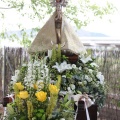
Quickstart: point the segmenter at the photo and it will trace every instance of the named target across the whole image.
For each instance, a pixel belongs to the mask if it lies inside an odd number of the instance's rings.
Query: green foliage
[[[61,63],[61,57],[62,59],[61,52],[61,45],[59,43],[58,47],[54,46],[52,50],[52,54],[50,62],[51,62],[51,65],[55,64],[55,62]]]
[[[24,80],[24,78],[26,74],[28,68],[25,66],[23,66],[20,70],[20,72],[18,76],[18,80],[16,81],[23,82]]]
[[[109,2],[105,1],[103,2],[107,3],[102,6],[98,3],[101,3],[101,0],[98,1],[100,2],[93,2],[90,0],[76,0],[76,2],[73,1],[75,0],[69,0],[68,3],[68,4],[64,10],[65,11],[63,11],[67,18],[71,20],[79,29],[83,26],[87,26],[93,19],[94,21],[94,17],[97,17],[102,18],[103,16],[111,14],[115,11],[115,7]],[[17,14],[21,15],[21,18],[28,18],[28,22],[30,20],[34,22],[38,21],[41,23],[42,19],[43,21],[45,17],[51,15],[53,12],[55,8],[51,6],[50,1],[48,0],[32,0],[28,2],[21,0],[18,1],[14,0],[0,0],[7,6],[5,7],[11,8],[16,10]],[[26,30],[24,26],[18,21],[18,27],[19,29],[25,31],[20,35],[22,35],[22,39],[18,38],[18,35],[14,35],[14,32],[13,34],[9,36],[7,32],[9,31],[3,26],[3,32],[0,33],[0,37],[4,39],[5,38],[9,38],[7,39],[14,41],[18,41],[22,46],[23,44],[25,48],[31,44],[30,36],[31,38],[31,35],[33,40],[33,34],[34,34],[36,30],[35,30],[36,28],[33,28],[29,36],[27,32],[26,34]],[[4,12],[1,12],[0,17],[0,19],[4,19],[6,17],[4,14]],[[37,32],[38,32],[38,28],[37,27]],[[78,16],[80,17],[75,17]],[[27,8],[27,12],[26,10]]]
[[[61,63],[61,45],[59,43],[57,53],[57,58],[58,60],[57,59],[58,63]]]
[[[52,50],[51,63],[51,64],[55,64],[53,63],[57,62],[57,53],[55,45]]]

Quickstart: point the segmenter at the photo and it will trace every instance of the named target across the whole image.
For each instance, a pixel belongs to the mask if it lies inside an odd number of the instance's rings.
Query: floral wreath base
[[[14,120],[12,119],[19,120],[33,120],[39,120],[37,119],[44,120],[73,120],[75,111],[74,110],[74,102],[71,98],[72,95],[86,93],[91,96],[94,103],[101,107],[103,104],[105,96],[105,86],[104,77],[101,72],[98,71],[98,66],[94,61],[94,59],[89,56],[85,57],[85,55],[80,55],[78,58],[77,62],[75,64],[71,64],[66,56],[61,54],[61,50],[59,46],[58,49],[54,48],[50,51],[49,49],[47,57],[45,54],[39,55],[42,56],[38,58],[38,55],[34,56],[28,64],[23,64],[23,65],[20,69],[15,71],[15,75],[11,77],[10,89],[10,93],[12,93],[16,96],[14,102],[8,104],[7,107],[7,111],[6,120]]]

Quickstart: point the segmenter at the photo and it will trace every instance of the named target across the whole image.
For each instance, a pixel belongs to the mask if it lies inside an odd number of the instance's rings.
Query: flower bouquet
[[[59,44],[58,49],[54,47],[51,51],[50,49],[47,54],[45,53],[40,53],[31,58],[31,59],[28,64],[23,64],[23,65],[20,69],[15,71],[15,75],[11,77],[10,89],[10,93],[14,94],[14,100],[13,102],[8,104],[7,107],[7,111],[6,120],[74,120],[74,113],[75,115],[74,106],[74,102],[72,98],[72,95],[85,93],[92,96],[95,103],[99,105],[100,106],[102,106],[104,99],[105,92],[104,79],[103,75],[98,71],[98,67],[94,62],[94,58],[93,60],[90,56],[86,57],[85,56],[85,55],[78,56],[78,61],[74,64],[70,63],[70,62],[66,56],[61,53],[61,47]]]

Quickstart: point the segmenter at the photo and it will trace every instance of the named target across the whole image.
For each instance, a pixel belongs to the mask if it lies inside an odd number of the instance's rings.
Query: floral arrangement
[[[92,97],[94,101],[99,107],[103,105],[104,98],[105,94],[105,87],[104,76],[98,71],[98,67],[94,62],[94,58],[93,60],[90,56],[86,57],[84,56],[86,55],[80,55],[76,63],[74,64],[70,63],[68,58],[65,55],[61,54],[61,46],[59,45],[57,49],[54,46],[53,50],[49,50],[47,56],[45,52],[45,54],[41,54],[34,56],[28,64],[23,64],[23,65],[20,70],[16,70],[14,76],[12,76],[10,86],[10,93],[14,93],[14,102],[8,104],[7,107],[7,113],[6,120],[14,120],[12,119],[19,120],[73,120],[75,111],[74,110],[74,102],[72,98],[70,97],[74,94],[79,94],[86,93]]]

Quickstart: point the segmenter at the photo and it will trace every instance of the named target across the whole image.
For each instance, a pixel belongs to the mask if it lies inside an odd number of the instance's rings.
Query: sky
[[[119,11],[117,11],[113,14],[109,16],[105,17],[107,18],[101,19],[97,19],[93,22],[91,23],[86,27],[84,27],[84,29],[89,31],[96,32],[104,33],[105,34],[112,37],[116,37],[120,38],[120,5],[119,7],[120,3],[120,0],[111,0],[114,5],[115,5],[118,10]],[[108,21],[108,18],[110,18],[111,22]]]
[[[120,9],[119,4],[120,6],[120,0],[109,0],[107,1],[112,1],[113,4],[117,7],[118,11],[117,11],[113,14],[109,16],[110,20],[111,18],[111,23],[108,21],[108,16],[103,19],[97,19],[93,21],[95,22],[91,22],[87,27],[83,27],[82,29],[92,32],[97,32],[105,34],[111,37],[115,37],[120,38],[120,31],[119,33],[120,29]],[[14,10],[5,10],[6,16],[7,16],[5,20],[3,21],[5,22],[0,22],[0,32],[3,25],[4,27],[6,24],[6,27],[10,26],[9,27],[10,32],[11,30],[15,31],[13,30],[18,30],[17,26],[16,28],[16,22],[17,24],[19,19],[19,23],[20,21],[23,25],[24,27],[25,25],[26,29],[30,29],[32,26],[36,26],[38,25],[37,21],[36,24],[34,21],[34,25],[32,21],[27,21],[26,22],[27,18],[23,19],[20,19],[18,14],[16,14],[15,15]],[[0,4],[0,8],[2,6],[4,6],[4,4]],[[12,25],[9,24],[11,23]]]

